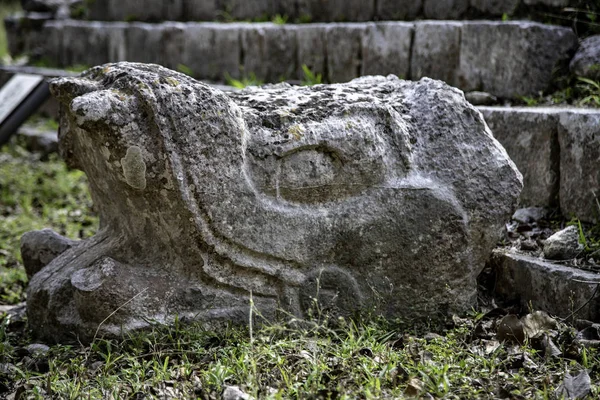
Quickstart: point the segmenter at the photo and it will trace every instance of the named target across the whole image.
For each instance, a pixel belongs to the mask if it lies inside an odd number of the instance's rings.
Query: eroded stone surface
[[[523,307],[546,311],[551,314],[564,318],[571,317],[595,321],[600,321],[600,298],[594,295],[596,287],[600,282],[599,274],[561,265],[554,262],[547,262],[542,259],[513,253],[503,250],[495,250],[489,264],[496,274],[495,292],[510,301],[519,301]],[[575,310],[579,310],[576,314],[572,315]]]
[[[570,226],[555,233],[545,240],[543,248],[544,250],[543,254],[544,258],[551,260],[566,260],[574,258],[581,254],[584,249],[583,245],[579,241],[579,229],[575,226]]]
[[[271,319],[279,308],[303,317],[317,296],[322,308],[344,316],[365,308],[389,317],[437,317],[448,311],[464,311],[472,306],[476,296],[476,279],[514,206],[522,186],[521,175],[487,127],[480,113],[464,100],[463,93],[436,80],[402,81],[394,77],[366,77],[344,84],[294,88],[284,84],[226,94],[181,74],[153,65],[122,63],[95,67],[78,78],[62,78],[52,83],[52,90],[65,107],[60,140],[61,152],[69,164],[85,170],[102,225],[98,233],[63,252],[32,278],[28,290],[28,317],[35,334],[49,340],[88,339],[96,333],[114,335],[146,326],[150,320],[169,323],[176,315],[209,323],[247,321],[250,298],[264,316]]]
[[[570,66],[571,72],[576,75],[596,80],[600,79],[600,35],[595,35],[587,38],[582,41],[578,50],[571,61]]]
[[[524,181],[524,188],[521,194],[520,203],[524,206],[558,207],[559,199],[560,173],[560,152],[558,140],[558,121],[560,109],[525,108],[479,107],[494,136],[505,148],[523,175]],[[569,113],[564,108],[562,112]]]
[[[577,112],[560,114],[558,129],[558,135],[560,146],[560,203],[563,214],[567,216],[573,216],[585,221],[595,222],[600,221],[600,210],[598,206],[598,199],[600,195],[600,171],[598,167],[600,159],[600,112],[596,110],[588,110],[582,109]]]
[[[568,62],[577,45],[577,38],[571,29],[532,22],[514,21],[483,21],[463,23],[460,50],[460,77],[458,86],[467,91],[476,90],[483,90],[499,97],[513,98],[545,90],[549,87],[553,71],[563,62]]]

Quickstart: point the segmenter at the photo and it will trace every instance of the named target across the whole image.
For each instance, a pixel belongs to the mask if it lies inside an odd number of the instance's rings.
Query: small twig
[[[561,319],[561,322],[564,322],[571,318],[575,315],[591,302],[596,295],[600,286],[600,282],[586,282],[587,283],[591,283],[596,285],[594,290],[592,294],[588,300],[577,309],[571,313],[568,317]],[[576,281],[579,282],[583,282],[585,281]]]
[[[101,327],[104,323],[121,309],[145,292],[149,289],[145,288],[130,299],[124,303],[108,315],[98,326],[95,333],[92,343],[96,340],[98,333]]]

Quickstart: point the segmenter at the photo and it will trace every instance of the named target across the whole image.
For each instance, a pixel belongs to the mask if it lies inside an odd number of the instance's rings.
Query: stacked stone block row
[[[36,37],[26,42],[42,44],[39,48],[12,49],[37,54],[52,65],[63,67],[78,64],[93,65],[124,60],[160,64],[172,69],[185,64],[196,78],[220,81],[226,76],[239,77],[251,74],[266,82],[303,78],[302,65],[306,64],[314,73],[321,73],[327,82],[343,82],[362,75],[377,74],[392,74],[409,79],[418,79],[424,76],[443,80],[466,91],[483,90],[501,98],[509,98],[532,95],[548,88],[558,67],[568,62],[577,46],[577,39],[571,29],[532,22],[456,21],[303,24],[243,23],[193,23],[167,22],[159,24],[65,20],[49,20],[42,29],[29,32]]]
[[[87,10],[87,18],[92,20],[121,21],[133,20],[151,22],[175,20],[180,21],[212,21],[217,19],[256,20],[270,19],[274,16],[279,15],[288,17],[290,21],[299,20],[306,22],[361,22],[373,20],[413,20],[418,18],[437,19],[486,18],[500,17],[505,14],[513,16],[521,10],[536,6],[563,7],[575,3],[570,0],[276,0],[170,0],[166,1],[146,0],[95,0]]]
[[[600,159],[600,110],[576,108],[531,108],[479,107],[482,114],[497,140],[502,144],[523,175],[524,185],[520,200],[523,206],[560,207],[563,215],[576,217],[584,221],[593,222],[600,221],[600,210],[598,204],[600,193],[600,170],[598,166]]]

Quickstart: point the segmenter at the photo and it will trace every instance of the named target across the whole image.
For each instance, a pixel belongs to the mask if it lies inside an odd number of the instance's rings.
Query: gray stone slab
[[[582,41],[579,48],[570,63],[570,70],[575,75],[595,80],[600,80],[600,35],[594,35],[587,38]]]
[[[61,67],[77,66],[81,65],[86,66],[93,66],[103,64],[109,61],[109,38],[113,23],[108,23],[95,21],[89,22],[71,20],[63,25],[62,49]]]
[[[546,25],[532,22],[514,21],[503,22],[477,21],[475,22],[465,22],[463,26],[460,56],[459,86],[465,91],[482,90],[491,93],[499,97],[510,98],[533,95],[548,88],[552,79],[553,69],[562,62],[568,61],[577,45],[577,38],[570,28]]]
[[[594,321],[600,321],[600,296],[593,296],[596,287],[600,281],[600,274],[593,273],[545,261],[541,259],[507,252],[502,250],[495,250],[489,264],[496,273],[495,292],[510,301],[520,301],[523,307],[532,307],[537,310],[542,310],[554,315],[564,318],[569,317],[577,309],[587,303],[574,317]]]
[[[455,86],[458,84],[457,75],[460,59],[461,28],[462,26],[461,22],[437,21],[423,21],[415,24],[415,30],[414,41],[412,46],[411,69],[411,79],[419,79],[423,77],[429,77],[442,80],[451,85]]]
[[[410,23],[384,22],[379,23],[371,23],[365,31],[362,40],[362,66],[361,75],[383,75],[394,74],[406,80],[409,76],[410,68],[411,46],[414,29],[414,24]]]
[[[160,43],[158,48],[161,51],[163,60],[161,65],[174,70],[177,70],[179,65],[183,64],[184,58],[184,48],[185,44],[184,40],[185,32],[189,25],[181,22],[166,22],[161,24],[161,34]]]
[[[512,15],[520,4],[520,0],[470,0],[470,5],[473,9],[475,11],[484,15],[491,16],[501,16],[505,14]]]
[[[368,21],[372,20],[375,13],[375,2],[371,0],[298,0],[296,7],[297,13],[300,18],[308,18],[314,22],[343,22]]]
[[[296,59],[297,61],[296,48],[296,30],[294,25],[278,25],[270,23],[262,24],[248,24],[241,31],[241,39],[244,57],[242,61],[245,75],[253,74],[260,79],[269,82],[277,82],[288,79],[296,75],[297,70]]]
[[[160,25],[135,22],[130,24],[127,28],[125,33],[126,39],[127,57],[129,61],[134,61],[138,62],[162,64],[164,60],[163,52],[161,51],[162,31],[163,27],[161,23]]]
[[[186,0],[183,4],[183,19],[191,21],[210,21],[214,20],[221,15],[217,4],[217,0]]]
[[[63,52],[63,25],[54,21],[49,21],[44,28],[45,39],[42,43],[42,56],[50,66],[58,66],[62,64]]]
[[[38,56],[43,52],[44,35],[43,28],[46,23],[52,20],[53,17],[51,13],[43,13],[34,12],[26,14],[20,13],[15,14],[4,19],[4,25],[6,32],[7,41],[9,53],[14,56],[28,55],[31,56]]]
[[[367,24],[331,24],[326,33],[327,62],[328,82],[346,82],[360,75],[362,68],[362,39],[365,33]]]
[[[412,20],[421,15],[423,8],[423,0],[377,0],[376,5],[376,15],[379,20]]]
[[[218,4],[220,9],[221,17],[228,18],[232,18],[236,20],[270,20],[270,17],[274,15],[277,8],[275,0],[220,0]]]
[[[600,110],[576,110],[568,113],[561,113],[559,120],[558,135],[560,146],[560,203],[562,212],[566,216],[574,216],[584,221],[595,222],[600,221],[600,173]]]
[[[477,107],[482,113],[495,138],[502,144],[523,175],[524,187],[520,197],[520,204],[524,206],[558,207],[560,169],[559,162],[559,149],[557,129],[558,117],[560,110],[553,109],[490,107]]]
[[[138,0],[134,1],[128,0],[95,0],[89,4],[89,17],[91,20],[110,21],[133,21],[156,22],[165,20],[169,17],[176,19],[181,18],[181,13],[175,14],[167,6],[173,4],[173,0],[162,1],[150,0]],[[179,11],[181,12],[180,5],[175,8],[179,7]],[[181,0],[176,1],[181,2]]]
[[[296,29],[297,43],[297,72],[296,76],[299,80],[304,78],[304,73],[302,69],[302,65],[306,65],[314,74],[321,74],[323,78],[326,78],[325,74],[326,68],[326,40],[327,24],[299,24]]]
[[[423,13],[426,18],[435,19],[443,19],[452,20],[461,18],[467,11],[469,7],[469,0],[424,0],[423,7]]]
[[[224,80],[226,76],[240,78],[241,54],[240,28],[239,24],[207,24],[189,23],[184,33],[182,64],[190,68],[194,76],[219,81]]]

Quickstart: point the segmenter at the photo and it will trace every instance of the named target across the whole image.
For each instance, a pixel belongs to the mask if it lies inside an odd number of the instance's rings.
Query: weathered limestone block
[[[263,18],[267,20],[271,18],[268,17],[275,15],[276,6],[277,0],[219,0],[219,6],[222,16],[235,19],[236,20],[254,20]]]
[[[53,12],[62,7],[68,5],[70,2],[70,0],[21,0],[21,5],[23,10],[33,12]]]
[[[40,231],[35,231],[29,232],[23,235],[22,240],[23,245],[20,250],[22,258],[27,266],[27,276],[30,278],[38,272],[55,258],[70,248],[74,246],[77,242],[63,237],[49,229],[45,229]]]
[[[523,175],[524,186],[520,199],[520,203],[525,206],[557,207],[559,195],[560,159],[558,139],[558,112],[554,109],[535,108],[527,107],[512,108],[498,107],[479,107],[494,136],[504,147]]]
[[[412,20],[418,17],[422,12],[423,0],[377,0],[376,5],[376,15],[381,20]]]
[[[411,79],[418,79],[425,77],[442,80],[453,86],[457,85],[457,75],[460,59],[461,30],[462,23],[446,21],[441,22],[435,21],[425,21],[415,24],[414,42],[412,46],[411,69]]]
[[[148,0],[95,0],[88,4],[89,10],[89,17],[91,20],[110,21],[132,21],[157,22],[167,20],[178,20],[182,18],[183,11],[182,0],[168,0],[164,1]]]
[[[362,24],[339,23],[341,24],[333,24],[327,29],[326,36],[327,62],[328,82],[345,82],[361,75],[362,63],[362,39],[366,30],[367,24]]]
[[[600,111],[583,109],[570,112],[561,113],[559,120],[558,135],[560,146],[560,203],[563,214],[567,216],[574,216],[584,221],[595,222],[600,221],[600,210],[598,206],[598,202],[600,195],[600,168],[598,168],[600,161]]]
[[[161,50],[163,58],[162,65],[170,69],[177,69],[180,64],[181,64],[184,57],[184,38],[186,34],[186,31],[189,25],[181,22],[166,22],[161,25],[161,35],[159,47]]]
[[[600,280],[599,274],[565,266],[533,257],[508,252],[504,250],[495,250],[489,264],[496,274],[495,292],[509,301],[519,301],[522,306],[544,311],[563,318],[571,317],[572,312],[584,306],[574,317],[594,321],[600,321],[600,297],[593,295]]]
[[[61,78],[51,83],[51,89],[65,107],[60,136],[61,152],[69,165],[85,170],[102,225],[97,234],[72,246],[32,277],[28,290],[28,317],[34,333],[47,340],[89,339],[96,334],[119,335],[148,325],[148,321],[171,322],[176,315],[210,324],[220,321],[247,322],[250,297],[263,315],[271,319],[279,308],[304,317],[317,299],[323,310],[345,316],[364,308],[389,317],[438,317],[446,312],[469,310],[476,298],[476,279],[497,240],[505,220],[513,213],[522,184],[521,176],[501,145],[494,139],[480,113],[464,100],[463,93],[438,81],[409,82],[393,77],[365,77],[346,84],[297,87],[281,84],[226,94],[180,74],[155,65],[120,63],[95,67],[78,78]]]
[[[519,5],[520,0],[471,0],[470,3],[471,7],[476,11],[482,14],[489,16],[501,16],[505,14],[512,15]]]
[[[160,49],[163,33],[163,24],[152,24],[136,22],[129,24],[125,34],[126,38],[126,46],[129,61],[162,64],[164,61],[164,54],[161,50],[155,51],[148,51],[148,49]]]
[[[35,12],[26,14],[16,14],[5,18],[3,22],[6,32],[6,37],[9,51],[11,55],[16,56],[26,54],[32,56],[36,56],[40,55],[44,48],[45,39],[44,34],[44,25],[50,21],[53,17],[51,13],[39,13]]]
[[[305,65],[315,74],[321,74],[322,77],[326,78],[326,33],[328,26],[327,24],[299,24],[296,29],[297,45],[297,70],[296,77],[303,80],[304,72],[301,65]]]
[[[61,66],[88,65],[96,65],[103,64],[109,61],[109,37],[111,30],[111,24],[95,21],[91,22],[69,21],[63,28]],[[86,40],[81,40],[82,35]]]
[[[437,19],[445,19],[452,20],[461,18],[467,11],[469,7],[469,0],[424,0],[423,9],[423,13],[426,18]]]
[[[507,22],[478,21],[476,22],[465,22],[462,29],[462,37],[460,57],[460,87],[465,91],[480,90],[489,92],[499,97],[511,98],[534,94],[548,88],[554,68],[561,63],[569,60],[577,45],[577,38],[570,28],[546,25],[532,22],[507,21]]]
[[[414,24],[410,23],[389,23],[381,22],[369,24],[362,39],[362,71],[361,75],[382,75],[393,74],[403,78],[408,78],[410,67],[410,61],[411,45],[414,28]]]
[[[62,53],[63,31],[61,24],[57,24],[53,21],[50,21],[45,25],[44,30],[45,39],[43,42],[43,48],[42,53],[45,60],[52,66],[58,66],[62,64]]]
[[[228,75],[235,78],[240,78],[241,52],[240,34],[241,28],[239,24],[201,23],[190,23],[184,32],[183,45],[183,50],[181,58],[181,63],[191,69],[195,77],[217,81],[223,81]]]
[[[297,70],[296,59],[296,31],[293,25],[285,26],[269,23],[256,24],[247,24],[241,31],[241,40],[244,53],[243,65],[245,74],[254,74],[262,80],[269,82],[279,82],[295,76]]]
[[[374,11],[375,4],[373,0],[298,0],[294,7],[288,7],[288,9],[296,9],[299,18],[307,18],[312,21],[331,22],[355,22],[368,21],[372,20],[375,10]]]
[[[600,35],[595,35],[587,38],[582,41],[578,50],[570,63],[570,69],[573,74],[595,80],[600,80]]]
[[[220,16],[217,3],[217,0],[185,0],[183,3],[183,16],[185,20],[194,21],[211,21],[215,20]]]

